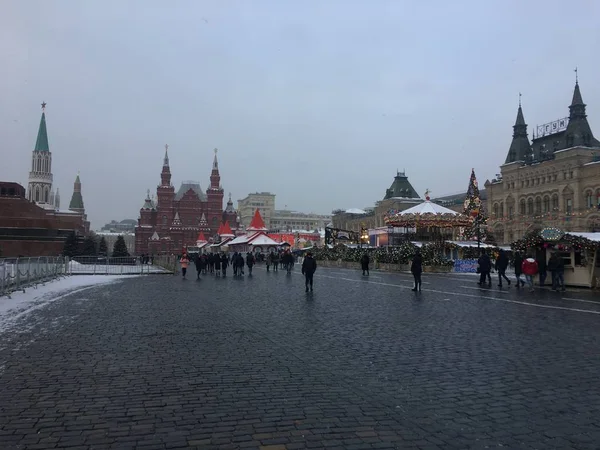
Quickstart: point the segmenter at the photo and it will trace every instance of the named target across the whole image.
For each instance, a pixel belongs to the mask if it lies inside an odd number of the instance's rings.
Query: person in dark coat
[[[218,277],[220,277],[221,271],[221,261],[220,256],[218,253],[213,255],[214,268],[215,274]]]
[[[491,260],[489,256],[485,250],[484,250],[478,260],[479,267],[480,273],[480,279],[478,284],[481,286],[485,284],[486,277],[488,281],[488,286],[491,287],[491,276],[490,274],[492,266]]]
[[[513,262],[516,280],[516,284],[517,288],[522,287],[525,285],[525,281],[521,279],[522,271],[522,267],[523,259],[520,253],[516,252],[514,256],[514,260]]]
[[[209,253],[207,258],[209,270],[211,274],[213,274],[215,269],[215,260],[213,252]]]
[[[362,275],[369,275],[369,264],[370,260],[368,255],[366,252],[362,255],[361,260]]]
[[[283,260],[284,266],[288,274],[291,274],[291,271],[293,267],[293,256],[290,251],[286,251],[283,255]]]
[[[504,250],[500,249],[497,257],[495,263],[495,268],[498,273],[499,282],[498,286],[502,288],[502,279],[504,278],[507,282],[510,287],[511,281],[507,278],[506,273],[509,264],[509,260]]]
[[[547,266],[546,253],[545,249],[538,252],[536,260],[538,266],[539,286],[545,286],[545,280],[547,276]]]
[[[313,290],[313,279],[317,266],[316,260],[313,257],[311,252],[308,252],[306,255],[302,264],[302,273],[305,277],[305,292],[309,292],[309,286],[311,293]]]
[[[238,253],[237,258],[238,271],[238,275],[244,275],[244,263],[245,265],[244,256],[240,253]]]
[[[223,252],[220,258],[221,260],[221,264],[222,276],[225,277],[226,277],[226,272],[227,268],[229,265],[229,259],[227,255]]]
[[[255,258],[252,252],[248,252],[246,258],[246,264],[248,268],[249,274],[249,276],[251,276],[253,267],[255,264]]]
[[[197,274],[197,280],[199,280],[202,269],[202,262],[201,255],[197,254],[194,258],[194,263],[196,268]]]
[[[418,250],[414,256],[412,260],[411,267],[411,273],[413,274],[414,280],[415,285],[412,291],[421,291],[421,286],[422,282],[421,278],[422,272],[422,258],[421,254]]]

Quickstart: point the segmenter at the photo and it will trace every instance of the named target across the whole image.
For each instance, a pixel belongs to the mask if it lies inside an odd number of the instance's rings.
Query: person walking
[[[246,258],[246,264],[248,268],[249,274],[249,276],[252,276],[252,271],[253,267],[255,264],[255,258],[252,252],[248,252]]]
[[[514,256],[513,262],[515,275],[516,279],[516,286],[517,288],[522,287],[526,284],[525,283],[521,278],[522,272],[522,267],[523,259],[520,253],[516,252]]]
[[[564,273],[565,269],[564,260],[561,256],[557,254],[556,278],[556,289],[557,291],[560,284],[561,291],[563,292],[567,289],[565,289],[564,278]]]
[[[194,263],[196,268],[197,274],[197,280],[199,280],[202,269],[202,259],[200,254],[196,254],[194,258]]]
[[[557,284],[557,274],[556,274],[558,266],[558,257],[556,253],[557,252],[552,252],[548,261],[547,266],[547,271],[550,272],[551,276],[551,286],[552,290],[556,290]]]
[[[500,249],[497,257],[495,263],[495,269],[498,273],[498,277],[499,281],[498,287],[502,288],[502,279],[504,278],[510,287],[511,281],[507,278],[506,273],[509,264],[509,260],[504,250]]]
[[[180,262],[182,273],[182,278],[184,279],[186,278],[186,274],[189,263],[189,260],[186,253],[183,253],[182,258],[181,256]]]
[[[309,286],[311,293],[313,290],[313,279],[317,266],[316,260],[313,257],[311,252],[308,252],[305,257],[303,261],[301,270],[303,275],[305,276],[305,292],[309,292]]]
[[[221,256],[221,264],[222,276],[226,278],[226,274],[227,268],[229,264],[229,259],[227,255],[223,252]]]
[[[528,255],[522,264],[522,271],[525,276],[527,284],[530,289],[530,293],[535,291],[533,283],[533,278],[538,272],[538,266],[536,260],[530,255]]]
[[[543,249],[538,252],[536,260],[538,267],[539,282],[539,286],[544,286],[547,275],[547,270],[546,251],[547,250]]]
[[[368,255],[366,251],[362,256],[361,258],[361,262],[362,274],[364,276],[366,272],[367,277],[369,274],[369,264],[370,260]]]
[[[488,287],[491,287],[491,277],[490,273],[492,267],[491,260],[486,250],[484,250],[478,260],[479,267],[480,273],[480,279],[478,284],[482,287],[485,283],[486,277],[488,281]]]
[[[221,259],[219,254],[217,253],[216,252],[213,256],[214,269],[216,278],[217,277],[220,277],[221,273]]]
[[[267,256],[265,262],[266,260],[266,271],[269,272],[270,270],[270,266],[272,262],[272,252],[273,254],[272,250]]]
[[[420,251],[417,250],[412,260],[411,265],[411,272],[414,278],[414,287],[411,291],[421,291],[421,286],[422,282],[421,278],[422,272],[422,257]]]

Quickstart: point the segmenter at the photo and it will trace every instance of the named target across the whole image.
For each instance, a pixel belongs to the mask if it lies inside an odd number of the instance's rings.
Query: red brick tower
[[[224,191],[220,184],[220,177],[217,156],[217,149],[214,149],[214,157],[212,170],[210,178],[210,185],[206,192],[207,194],[207,219],[212,236],[216,235],[222,220]]]

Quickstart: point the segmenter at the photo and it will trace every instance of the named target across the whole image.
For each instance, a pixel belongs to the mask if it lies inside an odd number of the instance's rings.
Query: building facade
[[[131,219],[125,219],[121,221],[112,220],[110,223],[105,224],[100,230],[102,232],[107,232],[122,233],[126,232],[134,234],[135,228],[137,224],[137,220]]]
[[[360,233],[362,228],[372,229],[386,226],[383,219],[390,209],[400,211],[404,210],[423,202],[409,181],[405,172],[397,172],[393,182],[390,187],[386,191],[383,199],[377,202],[373,208],[369,208],[365,210],[337,210],[333,211],[332,220],[332,226],[339,229],[353,231]]]
[[[213,162],[209,186],[204,193],[198,182],[184,181],[177,192],[171,182],[171,176],[168,152],[168,146],[166,146],[161,175],[161,183],[157,186],[156,197],[156,203],[150,196],[150,190],[141,209],[138,224],[135,228],[135,254],[179,253],[184,246],[195,246],[199,232],[203,232],[211,242],[215,239],[221,224],[226,221],[234,231],[238,229],[238,218],[230,198],[224,211],[223,202],[224,192],[220,182],[220,176],[216,148]]]
[[[600,143],[594,136],[587,119],[586,106],[583,101],[579,85],[576,81],[568,116],[537,128],[530,143],[522,108],[519,103],[516,121],[513,127],[513,138],[504,164],[500,167],[501,173],[497,178],[486,182],[487,204],[489,215],[488,225],[499,243],[507,244],[523,237],[527,232],[548,227],[555,227],[564,231],[600,231]]]
[[[243,230],[249,227],[256,210],[258,209],[264,221],[267,228],[271,229],[271,220],[274,214],[275,208],[275,194],[267,192],[255,192],[247,195],[244,199],[238,200],[238,210],[240,225]]]
[[[270,232],[287,232],[299,230],[313,231],[316,230],[323,230],[331,221],[332,215],[322,215],[311,213],[303,213],[295,211],[285,210],[274,210],[270,222]]]

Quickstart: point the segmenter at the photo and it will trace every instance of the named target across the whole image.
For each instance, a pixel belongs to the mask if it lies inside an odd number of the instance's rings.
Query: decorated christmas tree
[[[487,220],[481,199],[477,181],[474,170],[472,169],[466,198],[464,202],[464,208],[463,213],[468,216],[473,218],[473,226],[464,229],[463,236],[464,240],[475,240],[486,241],[487,236],[486,231],[486,224]]]
[[[112,255],[114,257],[128,257],[129,255],[123,236],[120,235],[115,242]]]

